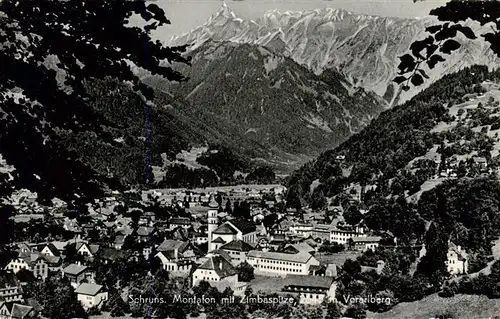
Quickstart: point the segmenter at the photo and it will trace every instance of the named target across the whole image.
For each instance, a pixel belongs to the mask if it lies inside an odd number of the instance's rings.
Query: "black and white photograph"
[[[0,319],[439,319],[500,319],[500,0],[0,0]]]

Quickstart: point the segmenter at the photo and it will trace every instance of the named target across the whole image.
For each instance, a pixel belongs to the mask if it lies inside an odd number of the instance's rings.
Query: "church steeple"
[[[218,211],[219,205],[215,199],[213,195],[210,196],[208,215],[207,221],[208,223],[208,251],[212,251],[212,233],[217,229],[218,225]]]
[[[209,203],[208,205],[210,208],[217,209],[219,208],[219,204],[218,203],[215,199],[215,197],[216,196],[212,195],[211,194]]]

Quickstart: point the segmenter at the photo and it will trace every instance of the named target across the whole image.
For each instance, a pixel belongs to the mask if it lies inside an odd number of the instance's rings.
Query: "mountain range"
[[[139,72],[144,81],[158,90],[155,105],[151,111],[151,163],[159,179],[172,164],[186,165],[191,169],[206,168],[196,160],[209,150],[221,149],[238,163],[248,162],[235,170],[248,170],[253,165],[270,165],[279,172],[288,173],[327,150],[333,149],[364,128],[383,111],[396,104],[398,95],[403,101],[418,93],[415,89],[398,94],[398,88],[392,84],[399,56],[407,51],[412,41],[423,37],[425,27],[436,22],[432,18],[412,19],[390,18],[355,14],[341,9],[326,9],[303,12],[286,12],[270,11],[256,21],[240,19],[225,4],[205,24],[184,35],[168,40],[171,45],[191,44],[186,54],[192,56],[192,67],[173,66],[189,77],[189,81],[181,83],[170,83],[163,79]],[[79,153],[83,161],[101,173],[118,177],[130,183],[145,181],[145,130],[146,106],[128,89],[113,82],[104,81],[90,85],[92,107],[117,126],[109,129],[115,140],[114,144],[100,141],[94,136],[64,136],[65,145]],[[462,48],[439,67],[428,73],[430,77],[423,88],[446,74],[475,63],[491,66],[498,62],[481,41],[463,42]]]
[[[314,72],[319,73],[332,68],[345,75],[353,84],[374,92],[392,103],[408,100],[426,86],[405,92],[396,100],[399,88],[392,83],[399,61],[398,57],[407,53],[412,42],[426,37],[425,28],[438,22],[433,17],[415,18],[411,19],[355,14],[343,9],[323,9],[301,12],[291,12],[269,11],[262,17],[254,21],[240,18],[224,3],[220,10],[216,13],[203,25],[181,36],[165,40],[172,45],[190,44],[195,48],[208,40],[258,44],[266,47],[274,52],[283,54],[304,65]],[[487,44],[480,40],[472,41],[462,41],[462,48],[443,64],[427,72],[430,78],[425,84],[428,85],[442,76],[459,70],[464,67],[479,64],[495,67],[500,61],[490,51]],[[474,31],[481,26],[467,23]]]
[[[278,166],[294,167],[318,155],[324,150],[335,146],[363,128],[388,105],[375,94],[353,87],[345,77],[334,70],[327,70],[320,74],[316,74],[293,60],[262,46],[254,44],[244,44],[222,41],[207,41],[188,53],[192,58],[192,66],[177,69],[189,77],[189,81],[182,83],[172,83],[157,77],[144,77],[144,81],[160,91],[165,92],[164,99],[160,99],[157,104],[164,105],[168,112],[182,118],[196,120],[196,124],[191,126],[193,130],[197,130],[210,142],[219,142],[253,158]]]

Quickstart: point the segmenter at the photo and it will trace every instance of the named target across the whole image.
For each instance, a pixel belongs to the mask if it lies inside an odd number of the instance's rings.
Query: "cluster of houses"
[[[114,197],[106,198],[98,208],[89,208],[92,221],[81,225],[75,219],[63,218],[50,218],[67,231],[74,233],[74,238],[66,241],[47,240],[41,243],[14,243],[10,249],[17,254],[4,266],[4,270],[12,279],[0,282],[0,318],[27,318],[38,309],[23,298],[22,287],[23,277],[29,273],[37,280],[44,280],[55,275],[68,279],[84,309],[101,308],[108,298],[108,293],[102,283],[96,282],[96,272],[88,261],[98,256],[107,264],[123,251],[127,237],[132,237],[145,247],[141,252],[133,252],[155,260],[173,277],[190,278],[193,287],[204,281],[222,291],[228,287],[237,295],[243,295],[250,286],[255,291],[295,295],[302,304],[318,304],[326,300],[335,300],[337,267],[342,267],[344,260],[354,259],[363,252],[377,249],[383,237],[373,235],[362,225],[347,225],[337,220],[327,223],[319,213],[306,212],[300,220],[285,213],[279,213],[273,227],[265,227],[262,220],[269,212],[260,205],[252,206],[252,218],[242,219],[227,214],[213,192],[181,194],[169,191],[148,191],[143,193],[142,201],[153,200],[171,205],[180,205],[175,199],[182,196],[182,203],[190,202],[185,210],[190,216],[174,217],[163,220],[150,211],[141,212],[137,225],[133,225],[131,218],[123,216],[112,209],[118,200]],[[451,245],[447,263],[450,273],[467,273],[467,254],[458,246]],[[248,190],[243,197],[240,190],[221,197],[235,200],[237,192],[239,201],[253,199],[261,204],[263,191]],[[253,269],[257,281],[243,282],[238,279],[238,268],[243,263],[250,265]],[[347,251],[325,257],[320,248],[326,242],[344,245]],[[106,242],[92,242],[88,234],[95,231],[114,239]],[[374,266],[363,266],[362,271],[375,271],[381,274],[385,263],[381,260]],[[65,263],[64,255],[69,251],[82,257],[79,262]],[[282,196],[284,189],[275,187],[264,190],[277,197]],[[151,237],[160,234],[161,242],[151,245]],[[22,311],[27,314],[19,317],[13,314]],[[268,278],[259,282],[258,278]],[[337,213],[342,207],[336,207]]]
[[[15,243],[12,248],[17,255],[8,262],[0,279],[11,278],[4,283],[5,287],[0,290],[0,304],[4,304],[6,308],[0,308],[0,318],[29,318],[39,310],[39,305],[35,302],[31,305],[25,302],[23,295],[23,285],[33,280],[44,280],[53,275],[67,278],[85,309],[102,306],[108,295],[102,286],[95,283],[95,272],[86,265],[71,263],[66,265],[62,262],[64,250],[68,245],[72,245],[78,255],[89,260],[97,253],[100,247],[75,238],[75,241],[60,242],[56,241],[38,244],[28,243]],[[23,316],[16,314],[19,309],[23,309]]]
[[[474,156],[469,159],[467,159],[461,164],[461,163],[456,156],[454,156],[446,159],[442,166],[441,160],[436,159],[435,161],[437,165],[437,171],[436,176],[442,177],[457,178],[459,173],[459,166],[464,164],[465,171],[468,172],[472,168],[476,170],[481,174],[491,173],[491,170],[488,166],[488,162],[486,158],[481,156]],[[469,164],[466,163],[469,162]]]
[[[151,190],[142,192],[142,200],[147,201],[153,199],[165,205],[177,205],[188,208],[194,208],[202,206],[208,202],[211,194],[219,194],[223,203],[229,201],[233,203],[245,201],[255,202],[263,200],[263,194],[272,194],[277,201],[282,201],[286,191],[286,187],[278,184],[271,184],[269,185],[254,185],[224,186],[194,189],[171,189]],[[273,201],[269,201],[267,204],[271,205]]]
[[[35,317],[37,313],[33,306],[27,305],[23,295],[23,291],[20,283],[16,276],[10,272],[0,277],[0,318],[5,319],[22,319]]]

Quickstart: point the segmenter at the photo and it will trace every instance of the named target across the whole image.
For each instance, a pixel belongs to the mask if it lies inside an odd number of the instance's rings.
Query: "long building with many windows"
[[[247,262],[255,268],[254,273],[258,275],[273,276],[281,276],[283,277],[289,274],[298,275],[308,275],[310,266],[315,265],[320,265],[319,261],[310,254],[305,252],[301,252],[296,254],[291,254],[275,252],[266,252],[253,250],[248,253],[247,258]]]

